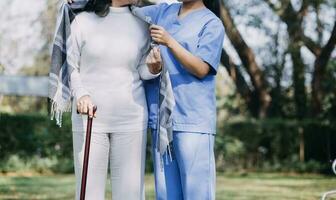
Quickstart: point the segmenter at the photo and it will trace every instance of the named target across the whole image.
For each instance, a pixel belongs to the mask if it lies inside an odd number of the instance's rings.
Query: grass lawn
[[[300,176],[294,175],[268,174],[251,174],[243,176],[235,174],[226,174],[224,175],[218,175],[217,182],[217,200],[303,200],[315,200],[320,199],[322,193],[332,189],[336,189],[336,178],[313,175],[304,175]],[[16,199],[20,200],[41,199],[45,200],[49,199],[68,200],[74,199],[74,176],[70,175],[57,175],[53,176],[33,176],[29,177],[19,176],[0,176],[0,200],[12,200]],[[154,194],[153,177],[150,175],[146,175],[146,194],[147,200],[154,200]],[[110,199],[110,183],[108,187],[106,199]]]

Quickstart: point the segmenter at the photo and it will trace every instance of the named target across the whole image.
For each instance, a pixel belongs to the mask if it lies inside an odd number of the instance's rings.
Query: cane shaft
[[[84,156],[82,173],[81,188],[80,196],[80,200],[85,200],[86,189],[87,179],[88,168],[89,162],[90,147],[91,141],[92,125],[93,117],[92,119],[89,115],[88,117],[87,122],[86,136],[85,143]],[[94,110],[94,114],[97,109],[96,107],[95,107]]]

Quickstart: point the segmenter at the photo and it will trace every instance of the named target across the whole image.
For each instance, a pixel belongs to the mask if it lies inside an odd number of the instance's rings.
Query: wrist
[[[169,37],[169,39],[167,41],[167,46],[170,50],[171,49],[173,48],[176,41],[175,41],[173,37]]]
[[[90,94],[83,88],[78,88],[75,93],[75,97],[77,101],[81,98],[85,96],[90,96]]]

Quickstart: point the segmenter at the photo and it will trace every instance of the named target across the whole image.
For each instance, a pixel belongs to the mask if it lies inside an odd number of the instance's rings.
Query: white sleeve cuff
[[[76,100],[80,99],[82,97],[87,95],[90,96],[89,92],[87,91],[83,88],[77,88],[74,92],[74,93]]]

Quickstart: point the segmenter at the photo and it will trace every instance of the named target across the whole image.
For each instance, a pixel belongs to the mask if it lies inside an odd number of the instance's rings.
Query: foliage
[[[15,115],[1,114],[0,117],[0,152],[1,150],[0,158],[3,162],[2,166],[2,170],[6,171],[11,170],[18,170],[18,168],[27,169],[33,169],[37,171],[46,171],[47,169],[62,172],[67,172],[71,171],[72,163],[69,164],[69,159],[72,160],[72,143],[71,126],[69,116],[65,117],[64,123],[62,128],[58,128],[55,124],[55,122],[50,120],[46,115],[27,115],[29,114]]]
[[[336,127],[334,121],[319,121],[309,120],[301,121],[277,119],[267,120],[241,120],[220,122],[216,140],[216,153],[217,167],[219,171],[244,170],[259,170],[272,171],[317,172],[330,173],[329,161],[336,157]],[[3,172],[20,171],[30,170],[45,173],[50,172],[57,172],[68,173],[73,171],[72,156],[72,144],[71,123],[69,114],[64,116],[62,129],[56,126],[54,121],[50,121],[48,116],[44,115],[27,115],[29,114],[15,115],[1,114],[0,127],[0,168]],[[298,135],[299,128],[303,129],[305,148],[305,162],[299,161],[299,145],[300,141]],[[148,139],[146,171],[152,171],[151,148],[151,141],[149,136]]]
[[[307,120],[301,121],[277,119],[270,119],[266,120],[248,120],[232,122],[227,122],[218,130],[218,134],[216,138],[216,150],[217,166],[219,170],[235,170],[239,169],[272,171],[295,172],[311,172],[330,173],[331,160],[336,159],[336,128],[333,122],[325,121]],[[299,132],[302,128],[304,136],[304,156],[305,162],[299,160],[300,146],[300,142]]]

